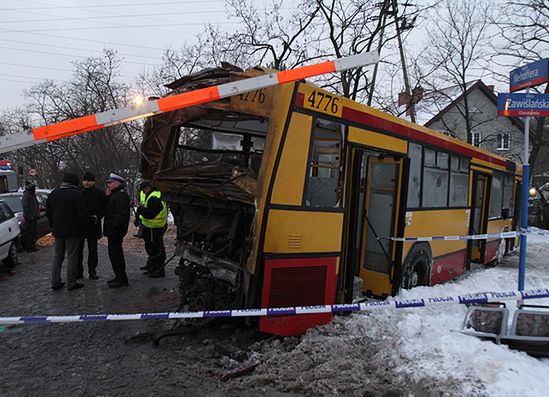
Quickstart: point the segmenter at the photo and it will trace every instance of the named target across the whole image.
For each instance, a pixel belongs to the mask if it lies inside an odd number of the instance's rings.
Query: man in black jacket
[[[67,264],[67,287],[69,291],[83,287],[82,284],[77,283],[77,265],[82,227],[88,217],[82,199],[82,194],[78,188],[79,180],[77,175],[73,173],[68,172],[63,175],[62,183],[60,187],[53,190],[49,195],[46,204],[46,214],[55,238],[55,253],[52,265],[52,289],[57,290],[62,288],[66,284],[61,281],[61,269],[66,253],[68,261]]]
[[[104,230],[104,234],[108,239],[108,252],[115,276],[112,280],[108,281],[109,288],[116,288],[129,285],[125,269],[125,262],[122,244],[125,236],[128,230],[130,215],[130,200],[128,195],[124,189],[125,181],[121,176],[111,173],[107,182],[107,201],[105,211]]]
[[[95,187],[95,177],[91,172],[86,172],[83,177],[82,184],[82,194],[84,205],[89,216],[83,230],[83,236],[80,242],[80,246],[78,260],[78,278],[83,278],[84,274],[83,257],[84,246],[87,240],[88,252],[88,273],[90,279],[95,280],[99,278],[96,271],[98,263],[98,240],[102,237],[101,222],[104,215],[106,200],[105,192]]]
[[[25,220],[25,232],[23,244],[24,244],[24,249],[28,252],[34,252],[38,250],[35,247],[37,231],[37,221],[39,217],[39,204],[35,192],[35,186],[32,182],[27,182],[22,199],[23,216]]]

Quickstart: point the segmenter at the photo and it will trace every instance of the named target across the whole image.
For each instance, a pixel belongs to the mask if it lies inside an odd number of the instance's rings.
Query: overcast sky
[[[160,64],[163,50],[169,47],[178,48],[186,41],[191,41],[207,22],[218,23],[228,28],[231,23],[227,19],[223,0],[16,0],[0,0],[0,111],[23,104],[23,90],[45,79],[64,81],[69,79],[73,70],[72,62],[91,56],[100,56],[104,48],[115,49],[124,59],[120,72],[129,83],[141,70]]]

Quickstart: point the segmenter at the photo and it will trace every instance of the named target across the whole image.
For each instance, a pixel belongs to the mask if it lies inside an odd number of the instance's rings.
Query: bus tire
[[[427,286],[429,285],[431,266],[431,255],[429,247],[423,244],[413,247],[409,254],[403,269],[401,280],[401,287],[405,289],[410,289],[419,286]]]

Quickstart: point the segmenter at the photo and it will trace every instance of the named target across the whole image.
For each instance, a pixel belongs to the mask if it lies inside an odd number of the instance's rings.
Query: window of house
[[[305,205],[309,207],[339,207],[341,202],[340,198],[341,192],[341,157],[342,125],[318,119],[314,126],[312,137],[312,144],[309,161],[309,170],[305,200]]]
[[[508,133],[498,133],[497,136],[497,150],[509,150],[510,148],[510,134]]]
[[[469,111],[471,113],[482,113],[480,109],[476,106],[472,105],[474,106],[470,106]]]
[[[478,131],[472,131],[471,136],[472,134],[471,141],[474,146],[480,147],[481,139],[481,133]]]

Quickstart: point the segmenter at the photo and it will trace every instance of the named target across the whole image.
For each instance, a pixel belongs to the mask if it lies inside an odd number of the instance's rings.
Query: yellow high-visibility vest
[[[140,194],[140,204],[144,206],[145,205],[146,195],[141,189]]]
[[[162,203],[163,208],[157,215],[154,219],[150,219],[144,218],[141,214],[140,217],[141,222],[145,227],[152,228],[161,228],[165,226],[167,222],[167,204],[165,201],[161,200]],[[161,192],[156,190],[152,192],[146,197],[145,193],[141,192],[140,198],[144,208],[147,208],[148,202],[151,197],[156,197],[160,200],[161,198]]]

